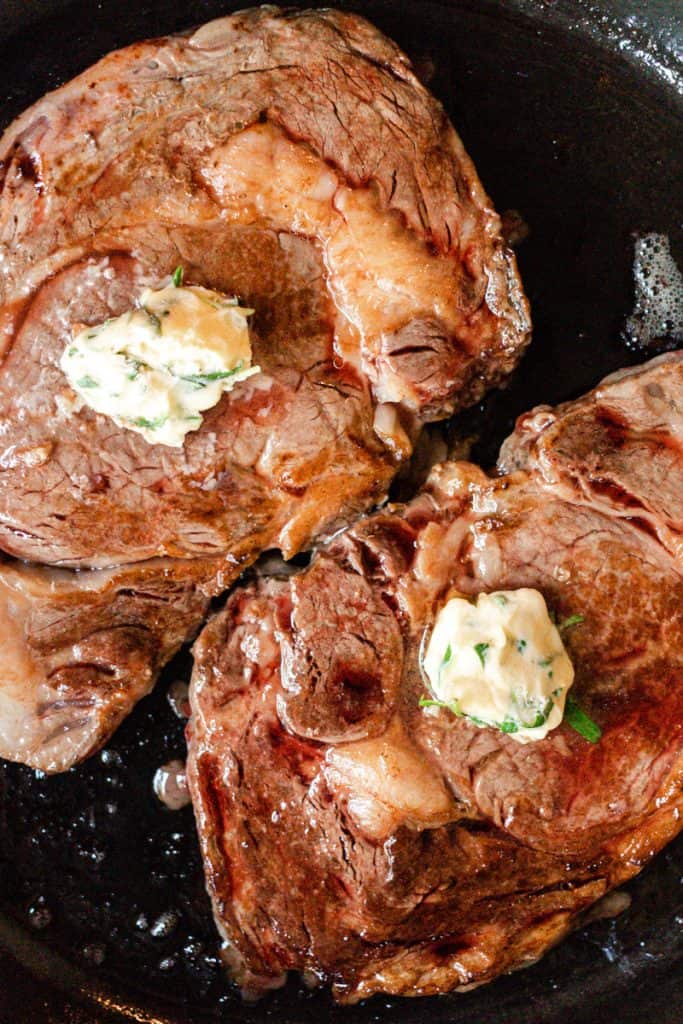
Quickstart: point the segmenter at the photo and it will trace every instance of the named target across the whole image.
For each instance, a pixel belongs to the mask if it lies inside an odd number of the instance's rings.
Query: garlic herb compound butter
[[[423,706],[446,706],[457,715],[465,716],[478,725],[496,728],[522,743],[543,738],[562,721],[567,693],[574,680],[574,669],[565,649],[558,629],[552,621],[543,597],[536,589],[521,589],[479,595],[475,603],[453,596],[440,610],[426,644],[422,665],[434,699],[421,701]]]
[[[174,273],[172,286],[142,292],[137,308],[96,326],[80,329],[62,355],[60,365],[73,389],[90,408],[111,418],[118,425],[140,433],[148,442],[181,448],[185,435],[201,426],[202,412],[216,405],[223,394],[260,369],[250,364],[252,356],[247,317],[254,311],[240,308],[236,300],[200,286],[182,286],[182,270]]]

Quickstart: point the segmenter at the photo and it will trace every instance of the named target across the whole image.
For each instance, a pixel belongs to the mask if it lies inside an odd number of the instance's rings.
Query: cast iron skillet
[[[348,1024],[494,1021],[498,1024],[579,1024],[604,1019],[679,1024],[683,1017],[682,843],[673,844],[628,887],[633,905],[619,919],[599,921],[577,933],[534,967],[468,994],[425,1000],[375,1000],[347,1011],[333,1007],[326,995],[305,993],[294,983],[255,1007],[242,1006],[220,973],[190,809],[174,814],[162,810],[151,794],[152,769],[183,751],[182,727],[164,697],[169,680],[188,674],[190,659],[184,654],[98,757],[63,776],[45,779],[24,768],[0,764],[0,948],[0,1024],[100,1024],[130,1021],[173,1024],[215,1020],[296,1024],[326,1020]],[[620,331],[631,304],[632,232],[667,231],[680,260],[683,249],[681,27],[676,21],[677,0],[604,0],[598,7],[578,0],[453,0],[449,2],[363,2],[338,4],[365,13],[405,48],[450,112],[499,210],[517,209],[531,229],[518,255],[534,314],[535,341],[510,387],[461,420],[465,429],[480,432],[475,458],[489,465],[518,413],[538,403],[565,400],[589,388],[609,371],[646,357],[627,348]],[[197,24],[238,6],[221,0],[2,0],[0,11],[0,121],[5,124],[31,102],[116,46]]]

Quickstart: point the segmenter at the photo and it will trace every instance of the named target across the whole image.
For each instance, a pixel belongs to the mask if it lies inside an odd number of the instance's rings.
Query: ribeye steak
[[[673,354],[608,379],[587,397],[556,409],[540,408],[522,419],[502,450],[500,475],[489,477],[469,463],[442,463],[416,500],[366,517],[321,548],[308,569],[288,579],[259,580],[237,590],[195,644],[189,771],[209,890],[229,961],[243,986],[258,990],[278,983],[290,968],[332,983],[336,998],[349,1003],[374,993],[428,994],[475,984],[534,961],[580,920],[583,912],[612,887],[627,879],[681,829],[683,806],[683,568],[680,544],[683,503],[683,354]],[[603,730],[594,746],[563,722],[543,740],[522,745],[497,730],[481,728],[443,708],[420,708],[419,646],[440,602],[452,587],[467,595],[502,589],[537,587],[560,618],[581,614],[583,620],[564,639],[576,670],[575,699]]]
[[[0,141],[0,550],[18,559],[69,569],[140,568],[143,578],[160,558],[171,590],[194,576],[204,596],[220,592],[265,548],[280,547],[287,557],[381,501],[424,421],[447,415],[506,379],[529,341],[528,307],[497,217],[442,107],[421,87],[404,55],[362,18],[330,11],[285,12],[269,7],[245,11],[184,34],[137,44],[110,55],[21,115]],[[158,286],[181,263],[186,281],[238,295],[255,310],[252,334],[254,361],[262,371],[227,394],[179,450],[151,444],[74,400],[58,361],[75,325],[98,323],[131,307],[144,285]],[[150,682],[131,684],[131,703]],[[87,673],[77,658],[73,667],[85,687]],[[24,750],[8,746],[2,753],[24,760]],[[64,587],[72,593],[83,585],[80,577]],[[197,615],[187,620],[185,632],[198,628]]]

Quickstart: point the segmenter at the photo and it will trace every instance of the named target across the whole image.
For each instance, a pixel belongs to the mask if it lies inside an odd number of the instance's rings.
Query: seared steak
[[[41,564],[86,570],[129,565],[127,589],[143,588],[149,562],[162,557],[169,605],[181,591],[193,610],[178,628],[183,635],[196,629],[205,597],[186,598],[192,577],[205,595],[218,593],[267,547],[280,547],[287,557],[381,501],[399,464],[409,456],[421,424],[476,400],[511,371],[528,342],[529,315],[512,254],[501,239],[499,220],[441,106],[420,86],[403,54],[364,20],[337,12],[282,12],[270,7],[240,13],[182,35],[141,43],[111,55],[27,111],[4,133],[0,150],[0,551]],[[76,402],[58,363],[75,325],[96,324],[131,307],[144,285],[159,285],[181,263],[186,281],[238,295],[253,308],[253,355],[262,371],[225,396],[179,450],[153,445]],[[150,662],[141,649],[131,661],[137,633],[103,658],[117,680],[118,694],[75,655],[78,694],[88,690],[100,723],[73,747],[73,760],[86,754],[150,684],[154,672],[177,645],[163,625],[151,630],[160,643]],[[4,755],[65,768],[69,757],[27,753],[30,745],[5,742]],[[101,630],[119,629],[118,600],[108,583],[102,592]],[[61,575],[70,599],[101,584]],[[6,650],[0,685],[8,688],[18,672]],[[25,710],[45,703],[24,681]],[[87,622],[82,636],[69,635],[69,646],[90,638]]]
[[[427,994],[476,984],[533,961],[581,920],[584,910],[611,888],[627,879],[681,829],[683,761],[683,567],[677,542],[681,525],[683,354],[674,354],[609,379],[583,400],[524,416],[501,455],[501,469],[516,470],[491,478],[469,463],[442,464],[417,499],[366,518],[322,548],[308,570],[286,580],[258,580],[234,592],[225,609],[208,624],[197,643],[191,701],[189,777],[216,921],[226,943],[226,958],[244,989],[261,990],[294,968],[332,984],[336,999],[349,1003],[377,992]],[[564,639],[577,673],[572,694],[603,731],[594,746],[564,723],[543,740],[522,745],[497,730],[481,728],[443,708],[423,708],[418,647],[450,587],[469,595],[500,589],[538,588],[559,617],[585,617]]]
[[[104,742],[135,703],[151,689],[159,670],[182,645],[194,638],[210,603],[190,578],[184,580],[178,571],[169,575],[164,559],[133,568],[80,573],[0,561],[0,632],[2,636],[0,702],[0,757],[20,761],[47,772],[64,771]]]
[[[6,334],[0,377],[0,547],[12,555],[52,564],[98,567],[160,556],[232,555],[244,543],[255,553],[277,544],[289,555],[320,533],[380,499],[421,422],[476,400],[512,370],[528,340],[529,318],[513,257],[501,239],[499,220],[441,106],[420,86],[403,54],[364,20],[336,12],[280,12],[271,7],[246,11],[183,35],[138,44],[109,56],[22,115],[0,141],[0,315]],[[75,408],[58,362],[74,324],[95,324],[132,306],[143,283],[157,284],[181,263],[188,281],[236,294],[254,308],[254,359],[263,371],[225,397],[179,451],[152,444],[86,408]]]

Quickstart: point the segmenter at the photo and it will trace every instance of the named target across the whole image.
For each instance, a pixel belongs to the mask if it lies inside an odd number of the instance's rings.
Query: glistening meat
[[[259,580],[237,590],[196,642],[188,773],[204,855],[207,883],[229,965],[244,988],[255,992],[280,983],[292,968],[331,983],[337,1000],[350,1003],[375,993],[432,994],[477,984],[534,961],[580,921],[590,905],[631,876],[680,831],[683,806],[683,566],[681,554],[683,355],[676,353],[609,378],[582,400],[524,416],[502,450],[500,475],[490,477],[466,462],[440,465],[416,500],[367,517],[320,549],[309,569],[288,579]],[[603,730],[594,746],[563,722],[543,740],[526,744],[443,709],[421,708],[420,641],[450,588],[464,593],[537,588],[560,619],[580,615],[584,620],[564,640],[577,673],[573,690],[580,705]]]
[[[405,55],[360,17],[327,11],[283,13],[269,6],[218,20],[186,34],[140,43],[111,55],[25,112],[0,140],[0,434],[0,549],[15,558],[67,569],[97,570],[126,565],[133,576],[161,558],[170,593],[193,577],[203,600],[227,587],[264,549],[278,546],[288,557],[380,501],[399,465],[408,457],[423,421],[446,416],[506,380],[528,342],[529,317],[513,257],[501,238],[499,220],[442,108],[418,82]],[[253,360],[262,370],[223,397],[179,450],[153,445],[75,400],[58,363],[76,325],[95,325],[132,307],[143,286],[157,287],[181,263],[187,281],[238,296],[253,309]],[[153,683],[154,673],[175,645],[157,623],[155,641],[161,653],[151,674],[127,676],[112,653],[110,668],[129,680],[87,744],[73,745],[74,760],[105,740],[112,723]],[[109,692],[77,657],[62,668],[105,707]],[[69,758],[44,759],[36,748],[30,763],[67,766]],[[59,576],[72,601],[83,582]],[[8,650],[0,681],[18,674]],[[26,749],[7,743],[4,755],[27,760]],[[197,630],[202,614],[184,620],[183,634]],[[11,572],[32,574],[17,562]]]
[[[168,577],[164,560],[133,569],[103,570],[79,574],[53,568],[19,565],[8,560],[0,563],[0,621],[3,675],[0,687],[0,757],[19,760],[47,772],[63,771],[87,755],[111,733],[137,700],[149,692],[159,670],[183,644],[192,639],[209,604],[191,577],[184,580],[178,572]]]

